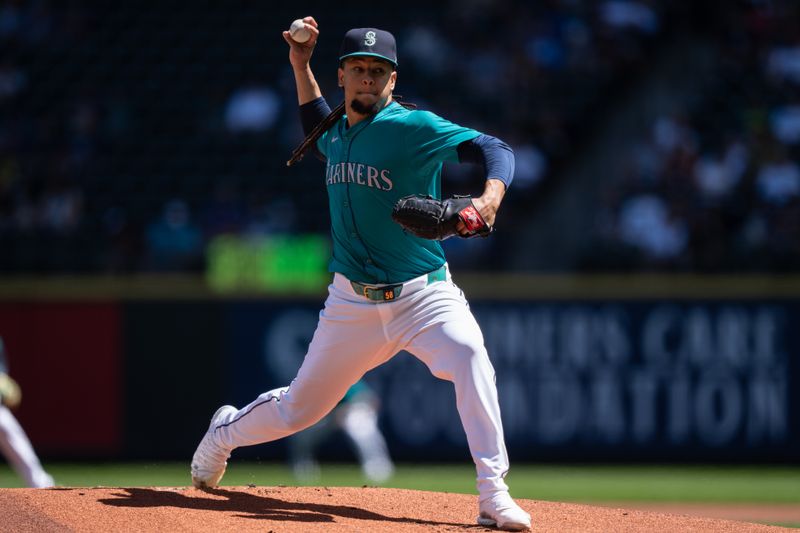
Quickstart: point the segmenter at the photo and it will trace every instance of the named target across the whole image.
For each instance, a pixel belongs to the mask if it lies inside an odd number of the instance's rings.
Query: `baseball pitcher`
[[[439,241],[452,236],[469,237],[490,235],[503,196],[513,177],[514,158],[510,148],[500,140],[450,122],[430,112],[410,109],[392,95],[398,79],[396,45],[393,34],[376,28],[355,28],[345,34],[339,54],[338,83],[344,93],[344,103],[331,111],[308,64],[320,33],[314,17],[303,18],[301,43],[292,38],[293,32],[284,32],[297,85],[301,119],[307,138],[291,157],[289,165],[300,159],[307,150],[315,151],[328,162],[320,183],[328,192],[333,252],[329,267],[333,278],[318,325],[296,378],[288,386],[263,393],[243,409],[225,405],[216,412],[192,459],[191,472],[195,487],[215,487],[220,481],[233,448],[281,439],[311,425],[326,415],[364,374],[404,349],[423,361],[436,377],[454,382],[458,410],[476,468],[479,497],[478,524],[509,530],[530,529],[530,516],[512,500],[504,479],[509,468],[493,371],[481,333],[461,290],[453,281]],[[440,178],[443,161],[471,162],[484,166],[487,179],[481,197],[440,200]]]

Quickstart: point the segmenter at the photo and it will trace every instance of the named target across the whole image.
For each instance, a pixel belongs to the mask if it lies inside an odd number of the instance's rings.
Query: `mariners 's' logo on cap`
[[[365,35],[364,44],[368,46],[372,46],[375,45],[376,41],[376,35],[374,31],[368,31]]]

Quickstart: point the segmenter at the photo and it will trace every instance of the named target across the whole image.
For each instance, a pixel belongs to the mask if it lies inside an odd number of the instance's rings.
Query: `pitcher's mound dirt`
[[[477,501],[476,496],[383,488],[248,487],[226,487],[209,491],[202,491],[190,488],[96,488],[0,489],[0,531],[29,532],[50,532],[70,530],[81,532],[159,531],[168,532],[228,531],[289,532],[421,532],[493,531],[475,524]],[[519,504],[533,516],[533,531],[564,532],[650,532],[654,531],[753,532],[786,531],[782,528],[732,521],[640,511],[518,499]]]

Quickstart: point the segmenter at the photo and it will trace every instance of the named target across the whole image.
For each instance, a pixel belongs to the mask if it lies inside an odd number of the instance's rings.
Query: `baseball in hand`
[[[305,27],[304,23],[302,19],[295,19],[292,23],[289,29],[290,35],[293,40],[299,43],[304,43],[309,40],[311,34]]]

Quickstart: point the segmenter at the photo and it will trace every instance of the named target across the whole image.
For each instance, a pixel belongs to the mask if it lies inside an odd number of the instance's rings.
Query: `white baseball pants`
[[[375,302],[355,293],[348,279],[337,273],[329,289],[329,294],[307,353],[296,377],[289,386],[266,392],[221,423],[216,432],[221,446],[229,449],[272,441],[288,436],[317,422],[336,406],[350,387],[371,369],[387,361],[402,349],[421,359],[436,377],[454,382],[457,407],[477,470],[477,485],[482,501],[496,492],[509,490],[504,480],[509,466],[504,440],[494,372],[484,345],[482,334],[461,291],[452,281],[448,269],[447,280],[428,284],[427,274],[405,282],[399,298],[390,302]],[[420,409],[425,409],[425,401],[420,399]]]
[[[0,451],[7,459],[10,465],[24,481],[27,487],[38,488],[53,486],[53,479],[44,470],[26,434],[10,410],[4,406],[0,404]]]

